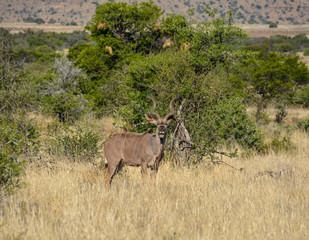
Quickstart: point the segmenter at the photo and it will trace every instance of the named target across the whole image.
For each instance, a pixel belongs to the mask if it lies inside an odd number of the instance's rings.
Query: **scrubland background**
[[[141,184],[140,168],[128,167],[115,177],[109,192],[104,188],[104,170],[99,166],[83,162],[72,162],[63,157],[47,158],[28,165],[23,180],[25,186],[14,194],[3,199],[0,204],[0,226],[2,239],[307,239],[309,235],[309,179],[308,150],[309,138],[307,133],[298,130],[292,132],[291,139],[296,148],[287,151],[271,152],[265,155],[244,155],[240,153],[239,157],[230,159],[221,158],[223,161],[243,170],[239,171],[224,164],[214,165],[206,162],[193,166],[174,166],[168,157],[160,168],[156,187],[151,186],[150,181],[143,186]],[[300,118],[307,115],[307,110],[290,109],[291,116]],[[99,123],[110,132],[114,131],[111,119]],[[274,126],[267,124],[265,130]],[[269,115],[273,109],[269,109]]]
[[[101,5],[97,2],[88,3],[98,5],[92,22],[82,31],[76,22],[63,22],[64,26],[56,25],[55,18],[46,25],[39,14],[22,20],[39,24],[0,25],[0,239],[309,239],[309,167],[308,163],[309,119],[309,42],[307,25],[285,27],[269,21],[265,26],[255,25],[238,27],[233,24],[233,14],[227,13],[199,25],[182,15],[163,15],[163,11],[153,2],[129,4],[110,1]],[[165,159],[159,170],[156,186],[141,183],[140,168],[127,167],[115,177],[109,192],[105,189],[102,151],[104,141],[125,126],[129,131],[142,132],[148,128],[143,117],[152,108],[152,102],[145,97],[150,93],[157,101],[156,113],[167,114],[169,101],[175,97],[175,91],[180,96],[175,105],[177,113],[171,125]],[[215,11],[208,11],[209,16],[214,16]],[[10,9],[14,6],[10,3],[6,7]],[[50,8],[52,14],[58,10]]]

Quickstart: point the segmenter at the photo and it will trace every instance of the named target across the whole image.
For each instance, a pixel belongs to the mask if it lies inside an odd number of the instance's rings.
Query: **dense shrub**
[[[194,144],[194,149],[197,153],[197,157],[200,158],[207,155],[213,158],[221,147],[226,146],[235,147],[235,144],[247,148],[253,149],[259,151],[263,151],[263,147],[262,134],[256,127],[255,123],[247,116],[245,105],[243,105],[241,99],[237,98],[232,98],[218,99],[215,93],[212,97],[208,92],[208,99],[200,103],[204,105],[198,112],[194,112],[192,108],[189,108],[187,114],[185,122],[192,137],[192,140]],[[188,105],[192,105],[189,102]]]
[[[247,47],[252,47],[253,52],[254,51],[256,47],[257,51],[261,50],[268,51],[283,51],[287,52],[296,51],[302,52],[303,51],[307,48],[309,48],[309,40],[306,35],[307,34],[300,34],[293,37],[291,37],[283,35],[279,35],[268,37],[253,37],[250,39],[244,39],[243,45]]]
[[[39,24],[43,24],[46,22],[41,18],[34,18],[29,16],[29,17],[23,19],[24,22],[31,22]]]
[[[219,150],[224,145],[229,145],[232,152],[236,145],[261,151],[263,146],[261,133],[256,128],[255,124],[248,116],[241,98],[235,97],[235,93],[232,89],[233,83],[229,82],[224,78],[220,79],[220,75],[224,68],[219,67],[216,71],[209,72],[209,76],[200,76],[195,73],[193,68],[190,67],[190,60],[187,59],[187,52],[181,52],[167,51],[160,54],[155,54],[133,61],[121,72],[115,75],[108,88],[105,89],[105,97],[113,99],[117,99],[115,103],[118,108],[118,112],[123,118],[125,122],[131,123],[135,127],[134,131],[143,131],[150,126],[141,124],[143,120],[143,114],[149,111],[151,103],[146,100],[147,92],[151,89],[156,93],[156,97],[158,103],[157,112],[163,116],[169,111],[168,104],[171,98],[175,96],[174,89],[178,94],[181,100],[177,105],[179,112],[176,117],[176,122],[171,125],[173,134],[172,141],[174,145],[173,151],[179,152],[190,149],[190,155],[200,160],[205,156],[209,156],[214,157]],[[182,138],[184,130],[188,133],[186,138]],[[122,92],[115,97],[115,92]],[[114,82],[118,82],[116,87]],[[130,98],[130,102],[125,100]],[[120,89],[116,88],[121,85]]]
[[[300,129],[304,131],[309,132],[309,118],[305,118],[307,119],[299,120],[296,124],[296,126]]]
[[[20,186],[20,180],[19,178],[23,171],[24,162],[19,159],[20,154],[34,154],[38,151],[39,143],[38,139],[39,135],[34,123],[30,121],[30,122],[22,118],[13,118],[7,115],[0,114],[0,187],[1,191],[3,190],[5,191],[1,193],[9,192]]]
[[[275,122],[279,123],[279,124],[283,122],[284,118],[287,116],[287,112],[285,106],[283,105],[279,105],[275,108],[277,108],[277,114],[276,112]]]
[[[39,45],[35,50],[31,50],[23,48],[16,50],[13,55],[15,58],[22,59],[23,59],[25,63],[41,62],[42,63],[52,63],[55,59],[56,57],[60,57],[60,54],[56,53],[56,51],[46,45]]]
[[[304,107],[309,107],[309,86],[303,86],[302,88],[298,89],[293,97],[293,102],[301,105]]]
[[[295,144],[291,141],[290,137],[286,136],[285,136],[281,138],[277,136],[276,136],[269,142],[271,143],[266,144],[265,149],[267,151],[272,151],[276,153],[278,153],[284,151],[290,151],[295,149]]]
[[[85,112],[87,108],[88,102],[80,92],[79,83],[86,79],[85,75],[83,75],[81,70],[74,67],[72,63],[64,58],[60,60],[56,59],[55,63],[53,67],[45,76],[38,78],[36,87],[37,91],[38,99],[42,104],[46,110],[57,116],[61,122],[73,122],[81,117]]]
[[[233,46],[243,34],[241,29],[232,25],[232,13],[230,12],[223,17],[191,26],[183,16],[173,14],[165,18],[161,17],[162,11],[152,3],[145,3],[129,5],[125,3],[107,3],[97,7],[96,12],[88,28],[91,38],[97,45],[83,45],[70,49],[70,57],[73,62],[90,74],[90,80],[96,88],[90,87],[97,108],[106,113],[117,113],[137,131],[144,131],[146,126],[142,122],[144,113],[149,111],[151,102],[145,100],[149,92],[158,102],[157,111],[163,116],[169,111],[168,106],[169,101],[175,96],[175,91],[179,96],[179,101],[176,105],[180,112],[175,117],[176,123],[172,129],[171,145],[174,152],[180,152],[184,149],[190,149],[190,153],[182,160],[186,162],[192,154],[201,159],[206,155],[213,157],[224,144],[236,142],[242,146],[258,149],[261,141],[261,136],[247,116],[240,99],[232,95],[237,92],[231,86],[238,81],[228,82],[228,72],[231,66],[246,53]],[[207,11],[211,18],[215,16],[215,11]],[[132,20],[132,16],[138,16],[138,22]],[[112,47],[112,53],[107,50],[106,46]],[[184,138],[183,132],[188,132]]]
[[[243,60],[239,66],[235,68],[235,77],[247,85],[247,90],[253,97],[253,99],[257,105],[256,120],[259,122],[260,114],[269,101],[273,101],[282,102],[284,98],[286,100],[293,95],[296,89],[307,84],[309,81],[309,71],[304,62],[302,62],[298,56],[281,55],[277,53],[262,50],[253,54],[247,58],[243,58]]]
[[[94,160],[98,153],[99,145],[98,147],[99,138],[98,134],[94,133],[89,130],[78,127],[79,128],[73,129],[66,129],[65,134],[57,136],[54,140],[52,140],[48,147],[49,154],[57,154],[64,155],[73,161],[90,161]]]
[[[88,33],[84,31],[75,31],[71,33],[60,33],[52,32],[34,31],[28,30],[25,32],[17,33],[11,36],[14,40],[15,44],[14,48],[17,50],[22,48],[30,50],[35,50],[38,46],[46,45],[56,51],[57,50],[74,46],[77,42],[81,41],[90,42],[87,37],[88,37]]]
[[[73,122],[78,119],[85,113],[85,109],[87,104],[87,102],[83,97],[82,95],[76,95],[72,93],[64,93],[62,94],[58,94],[47,96],[45,99],[47,105],[46,106],[51,112],[57,116],[60,121],[64,123],[67,122]]]
[[[278,26],[278,24],[274,22],[270,22],[269,24],[269,28],[277,28]]]

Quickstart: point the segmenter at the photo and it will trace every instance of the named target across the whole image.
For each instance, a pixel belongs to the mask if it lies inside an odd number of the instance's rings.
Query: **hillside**
[[[0,22],[14,22],[18,21],[22,22],[26,17],[38,18],[42,18],[45,22],[54,23],[65,25],[69,24],[86,25],[91,19],[95,11],[96,6],[106,2],[114,2],[114,0],[24,0],[7,0],[4,4],[0,4]],[[260,0],[258,3],[254,0],[220,0],[214,1],[212,0],[208,2],[211,9],[217,8],[217,16],[222,16],[229,10],[234,10],[235,20],[236,24],[261,23],[266,23],[270,21],[282,24],[304,24],[309,23],[309,18],[306,13],[309,9],[309,5],[308,0],[287,0],[283,1],[271,0]],[[197,0],[169,0],[165,1],[159,0],[152,0],[168,14],[174,13],[187,14],[187,9],[195,8],[195,15],[192,17],[198,20],[207,20],[207,17],[203,10],[207,7],[206,2]],[[132,1],[134,0],[125,0],[129,3],[138,2],[142,2],[142,0]]]

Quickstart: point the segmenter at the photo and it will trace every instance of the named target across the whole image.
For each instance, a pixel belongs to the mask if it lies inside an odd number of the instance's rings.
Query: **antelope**
[[[164,155],[164,149],[167,136],[167,128],[172,119],[175,112],[173,104],[176,98],[172,99],[169,106],[170,107],[170,111],[163,119],[155,112],[156,104],[155,100],[147,95],[147,98],[151,99],[153,103],[153,107],[149,114],[145,114],[146,119],[148,122],[157,125],[156,133],[149,131],[142,134],[124,131],[121,133],[115,135],[104,144],[104,149],[105,165],[107,169],[105,177],[106,190],[110,188],[111,182],[114,174],[120,170],[122,166],[126,165],[133,166],[141,166],[142,182],[144,184],[148,168],[152,169],[150,175],[152,184],[155,185],[156,177],[160,163]]]

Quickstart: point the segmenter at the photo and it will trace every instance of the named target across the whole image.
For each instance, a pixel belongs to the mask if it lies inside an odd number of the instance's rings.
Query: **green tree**
[[[26,81],[27,79],[23,70],[23,62],[15,56],[13,48],[13,36],[6,30],[0,28],[0,198],[20,185],[20,180],[19,178],[23,170],[24,163],[18,158],[22,154],[31,153],[37,145],[36,140],[38,136],[35,126],[26,120],[20,109],[29,107],[29,94],[31,94],[31,90],[28,83]]]
[[[244,52],[235,48],[236,43],[238,42],[240,38],[244,37],[244,33],[240,28],[233,25],[232,13],[230,12],[223,18],[217,18],[211,21],[202,23],[195,26],[191,26],[185,29],[183,38],[187,40],[190,44],[189,53],[190,51],[190,61],[197,74],[206,74],[219,65],[226,64],[227,67],[237,59],[244,55]]]
[[[41,101],[46,109],[57,116],[61,122],[72,122],[81,117],[86,110],[88,105],[88,102],[81,93],[79,85],[82,82],[87,80],[86,76],[84,76],[81,70],[73,66],[72,62],[64,58],[60,60],[56,59],[55,63],[53,67],[43,78],[39,78],[37,82],[36,87],[39,100]]]
[[[144,100],[149,93],[157,99],[158,105],[157,111],[163,116],[169,110],[165,108],[176,91],[180,98],[177,108],[176,123],[172,129],[171,148],[179,161],[187,162],[192,155],[201,160],[205,155],[213,158],[223,144],[231,140],[247,147],[258,148],[260,136],[246,114],[241,99],[232,95],[232,85],[227,81],[228,71],[245,52],[237,49],[233,46],[243,34],[240,28],[233,26],[232,15],[228,14],[223,18],[217,19],[194,26],[189,24],[183,16],[171,15],[165,18],[159,18],[162,12],[152,3],[134,4],[130,6],[124,3],[108,3],[97,7],[97,11],[89,27],[92,39],[97,45],[82,47],[82,52],[77,53],[77,47],[70,52],[74,62],[84,69],[92,69],[96,72],[102,72],[102,77],[92,76],[98,83],[96,94],[97,107],[106,113],[117,113],[136,130],[141,131],[145,129],[142,118],[145,112],[150,109],[150,103]],[[209,128],[209,122],[214,115],[218,117]],[[127,15],[138,16],[133,23]],[[106,50],[106,46],[112,46],[112,54]]]
[[[123,2],[119,3],[106,3],[100,6],[97,6],[95,14],[89,25],[85,28],[91,32],[90,38],[95,42],[101,45],[102,47],[109,46],[113,48],[113,54],[121,56],[123,53],[128,51],[128,54],[135,52],[151,51],[153,42],[154,35],[158,35],[155,27],[158,22],[160,17],[163,13],[153,2],[143,2],[139,4],[135,3],[131,5]]]
[[[36,154],[40,145],[39,138],[38,140],[39,135],[35,123],[26,119],[24,115],[16,115],[18,114],[11,115],[0,112],[0,199],[4,195],[12,191],[21,186],[20,177],[23,172],[25,161],[20,160],[20,155],[23,154],[29,156]]]
[[[22,66],[22,61],[13,57],[14,50],[13,49],[13,36],[6,30],[2,28],[0,28],[0,89],[1,91],[13,89],[17,83],[21,72]]]
[[[87,44],[83,43],[72,48],[70,48],[68,56],[76,65],[84,70],[89,75],[91,80],[86,88],[93,95],[98,95],[98,105],[105,101],[98,94],[99,89],[105,86],[109,81],[111,72],[120,69],[127,64],[143,55],[153,53],[157,53],[165,49],[166,42],[170,43],[169,47],[179,47],[184,41],[182,33],[185,28],[189,25],[185,18],[179,15],[173,15],[163,18],[163,11],[151,2],[135,3],[131,5],[123,2],[119,3],[109,2],[96,7],[96,12],[86,29],[90,31],[90,38],[96,44]]]
[[[13,47],[14,42],[13,35],[8,32],[7,30],[0,28],[0,112],[10,114],[14,111],[23,106],[29,106],[30,104],[31,88],[27,80],[27,76],[23,69],[23,59],[20,58],[20,56],[16,56]]]
[[[269,23],[269,28],[277,28],[278,26],[278,24],[274,22],[269,22],[268,25]]]
[[[259,121],[261,111],[270,100],[284,100],[291,94],[293,94],[295,89],[309,82],[309,73],[308,69],[303,62],[300,61],[298,56],[290,56],[280,55],[273,52],[260,51],[256,54],[252,55],[252,57],[247,58],[241,63],[238,74],[247,85],[250,92],[254,94],[257,105],[256,121]]]
[[[115,105],[110,105],[112,109],[116,110],[123,118],[127,122],[133,126],[135,131],[144,131],[151,126],[143,124],[143,114],[151,108],[151,102],[146,101],[146,97],[148,93],[154,94],[158,104],[156,111],[161,115],[165,114],[170,110],[166,107],[173,96],[175,96],[175,91],[179,95],[180,101],[177,106],[177,114],[175,118],[176,122],[172,125],[170,150],[174,153],[176,161],[182,161],[187,162],[191,156],[195,157],[191,159],[201,160],[205,156],[209,156],[213,159],[216,153],[226,154],[219,151],[220,146],[229,143],[231,147],[237,142],[240,146],[261,150],[262,146],[261,134],[256,130],[255,125],[246,114],[245,107],[241,99],[233,94],[233,84],[224,78],[221,81],[220,77],[226,74],[223,67],[219,67],[206,75],[197,75],[190,63],[189,52],[183,51],[176,52],[171,50],[156,54],[152,54],[134,61],[113,76],[112,81],[113,85],[104,89],[104,94],[108,95]],[[228,155],[232,153],[225,153]]]

